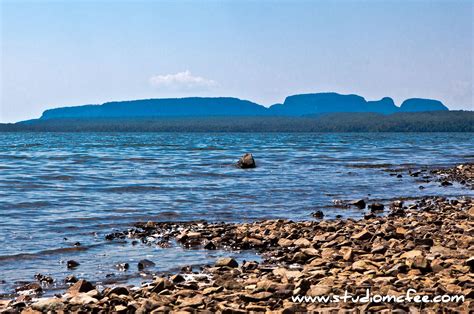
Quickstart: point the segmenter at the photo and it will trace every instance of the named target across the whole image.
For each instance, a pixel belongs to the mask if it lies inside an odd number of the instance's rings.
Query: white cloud
[[[208,89],[217,85],[216,81],[208,79],[198,76],[193,76],[189,70],[188,70],[174,74],[156,75],[152,76],[149,80],[150,83],[153,87],[160,88],[178,90],[189,90]]]

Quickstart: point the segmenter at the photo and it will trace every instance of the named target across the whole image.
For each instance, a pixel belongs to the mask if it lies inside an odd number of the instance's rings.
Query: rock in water
[[[146,268],[155,266],[155,263],[149,260],[145,259],[139,261],[137,266],[139,270],[142,270]]]
[[[68,260],[67,263],[67,268],[69,269],[73,269],[79,266],[81,264],[73,260]]]
[[[253,168],[257,167],[256,166],[256,164],[252,154],[248,153],[247,153],[241,157],[237,163],[237,167],[244,169]]]
[[[358,199],[360,200],[355,200],[351,202],[350,201],[350,205],[352,205],[358,207],[360,209],[364,209],[366,206],[366,204],[364,200],[362,199]]]
[[[318,219],[323,219],[324,215],[324,213],[320,210],[315,211],[317,212],[312,213],[312,216]]]
[[[374,203],[370,205],[369,206],[369,207],[372,212],[383,211],[384,209],[384,205],[380,203]]]

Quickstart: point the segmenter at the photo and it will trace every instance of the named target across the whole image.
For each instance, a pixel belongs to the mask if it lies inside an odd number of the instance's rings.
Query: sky
[[[250,100],[266,106],[283,102],[286,96],[300,93],[333,91],[345,94],[358,94],[371,101],[390,95],[398,106],[405,99],[415,97],[439,99],[451,109],[473,110],[473,26],[474,1],[261,1],[42,1],[0,0],[1,33],[0,122],[13,122],[39,117],[46,108],[101,103],[113,100],[198,96],[231,96]]]

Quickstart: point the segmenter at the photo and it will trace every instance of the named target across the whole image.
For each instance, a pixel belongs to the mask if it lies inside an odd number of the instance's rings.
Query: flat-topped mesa
[[[412,98],[404,101],[401,106],[400,109],[401,112],[413,112],[434,111],[445,111],[449,110],[443,103],[437,100],[427,99],[416,98]]]
[[[283,104],[270,107],[269,110],[276,115],[295,115],[293,116],[307,115],[331,112],[357,112],[364,111],[366,103],[367,103],[363,97],[356,95],[343,95],[335,93],[315,93],[313,94],[304,94],[288,96]]]
[[[253,102],[230,97],[200,97],[153,99],[109,102],[99,105],[88,105],[50,109],[45,111],[39,120],[62,119],[103,119],[118,118],[122,119],[133,118],[188,117],[207,117],[230,116],[234,117],[241,116],[253,117],[274,116],[285,116],[292,117],[317,115],[327,113],[355,113],[368,112],[386,114],[398,112],[414,112],[448,110],[440,101],[428,99],[415,98],[406,100],[401,107],[397,107],[392,98],[387,97],[374,101],[369,101],[358,95],[346,95],[330,92],[328,93],[317,93],[293,95],[286,98],[283,104],[276,104],[268,108]]]
[[[99,105],[88,105],[72,107],[66,107],[46,110],[41,117],[42,120],[60,118],[129,118],[152,117],[217,116],[260,116],[266,114],[266,108],[250,101],[227,97],[206,98],[196,97],[191,97],[187,98],[151,99],[113,102],[110,102]]]
[[[406,100],[400,108],[396,106],[392,98],[386,97],[376,101],[366,101],[363,97],[356,95],[344,95],[336,93],[314,93],[312,94],[303,94],[290,96],[286,98],[284,104],[277,104],[269,108],[272,114],[290,116],[313,115],[326,113],[347,112],[345,113],[358,112],[372,112],[376,113],[389,114],[397,112],[415,112],[430,111],[449,110],[440,101],[427,99],[415,98]]]

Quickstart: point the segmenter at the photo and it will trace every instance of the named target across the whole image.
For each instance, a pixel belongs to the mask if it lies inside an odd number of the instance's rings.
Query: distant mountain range
[[[398,108],[390,97],[385,97],[377,101],[366,101],[363,97],[356,95],[343,95],[336,93],[315,93],[313,94],[303,94],[290,96],[286,98],[283,104],[276,104],[268,108],[253,102],[229,97],[204,98],[198,97],[136,100],[128,101],[110,102],[99,105],[88,105],[50,109],[43,113],[40,120],[59,119],[136,118],[185,117],[245,116],[250,117],[277,116],[285,117],[312,116],[330,113],[364,113],[368,112],[386,114],[401,112],[447,111],[449,109],[437,100],[414,98],[405,100]]]

